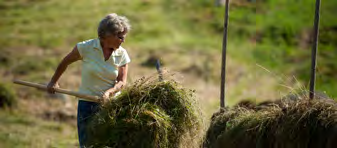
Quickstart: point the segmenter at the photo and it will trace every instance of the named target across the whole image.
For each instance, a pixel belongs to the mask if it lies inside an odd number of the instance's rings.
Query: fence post
[[[221,75],[221,84],[220,103],[220,107],[223,108],[225,107],[225,85],[226,67],[226,58],[227,40],[227,33],[228,27],[229,5],[229,0],[226,0],[225,7],[224,25],[224,33],[223,37],[222,52],[222,58]]]
[[[317,58],[317,50],[318,42],[319,28],[320,10],[320,0],[316,0],[315,14],[314,27],[313,45],[312,47],[311,64],[311,73],[310,84],[310,88],[309,95],[310,99],[312,99],[314,98],[315,90],[315,82],[316,76]]]

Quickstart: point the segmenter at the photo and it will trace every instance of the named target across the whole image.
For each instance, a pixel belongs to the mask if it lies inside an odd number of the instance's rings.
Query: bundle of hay
[[[156,80],[147,79],[143,78],[124,90],[121,95],[119,95],[117,99],[102,106],[101,111],[93,117],[87,130],[92,133],[92,137],[88,137],[89,140],[87,144],[94,147],[140,147],[144,147],[148,148],[155,147],[180,147],[189,142],[191,144],[196,144],[200,138],[198,138],[201,127],[201,123],[200,110],[196,108],[195,100],[193,98],[192,91],[185,90],[172,80],[171,81],[159,82]]]
[[[274,102],[265,103],[253,107],[248,103],[244,103],[244,107],[239,105],[231,109],[225,109],[213,115],[210,127],[209,128],[203,146],[208,148],[239,147],[276,147],[280,148],[307,147],[335,147],[337,144],[337,104],[334,100],[324,99],[318,99],[310,100],[306,98],[300,98],[296,99],[285,99]]]

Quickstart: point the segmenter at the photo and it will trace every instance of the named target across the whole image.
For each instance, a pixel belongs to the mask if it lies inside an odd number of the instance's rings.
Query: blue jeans
[[[91,102],[80,100],[78,102],[78,109],[77,122],[78,132],[79,142],[80,148],[84,148],[85,147],[84,143],[85,145],[88,135],[88,134],[86,131],[87,126],[89,122],[90,117],[92,116],[99,111],[99,104],[94,102]]]

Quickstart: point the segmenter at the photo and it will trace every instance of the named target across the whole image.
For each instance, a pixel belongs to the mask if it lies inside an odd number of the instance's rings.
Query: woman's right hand
[[[48,93],[54,94],[55,92],[55,88],[59,88],[59,86],[57,82],[56,83],[50,82],[49,82],[47,86],[47,89]]]
[[[77,46],[75,46],[71,52],[65,57],[63,59],[59,65],[58,66],[55,72],[47,86],[47,91],[50,93],[54,94],[55,92],[55,88],[59,88],[58,81],[61,76],[67,68],[67,66],[74,62],[82,59],[82,58],[77,48]]]

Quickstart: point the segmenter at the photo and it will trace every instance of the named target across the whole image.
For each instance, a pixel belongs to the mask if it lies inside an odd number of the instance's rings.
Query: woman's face
[[[123,32],[121,32],[116,35],[111,35],[107,36],[102,39],[103,44],[102,46],[103,48],[107,48],[112,49],[110,48],[117,49],[118,49],[123,42],[124,42],[127,32],[125,31]]]

